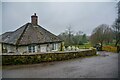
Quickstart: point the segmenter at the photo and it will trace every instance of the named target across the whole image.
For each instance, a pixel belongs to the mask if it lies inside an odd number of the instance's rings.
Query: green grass
[[[76,45],[81,49],[87,49],[93,46],[89,43],[87,43],[83,45]]]
[[[115,43],[110,43],[108,44],[103,44],[106,46],[107,45],[111,46],[115,46]]]

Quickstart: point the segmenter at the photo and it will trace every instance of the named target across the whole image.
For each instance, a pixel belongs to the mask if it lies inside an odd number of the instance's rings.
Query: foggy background
[[[2,33],[10,31],[13,31],[20,27],[28,22],[31,22],[31,14],[32,16],[35,12],[37,14],[38,18],[38,24],[42,26],[44,28],[53,33],[57,35],[65,31],[70,25],[72,28],[72,29],[74,32],[79,31],[83,31],[85,34],[90,35],[93,29],[99,25],[104,23],[105,24],[112,25],[114,21],[117,16],[116,6],[116,2],[2,2]]]

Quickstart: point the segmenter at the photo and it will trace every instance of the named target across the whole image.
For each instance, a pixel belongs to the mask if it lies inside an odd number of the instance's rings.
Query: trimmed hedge
[[[92,49],[94,50],[79,51],[71,52],[66,52],[52,53],[37,54],[27,55],[2,55],[2,65],[10,65],[25,64],[31,64],[43,62],[58,61],[71,59],[76,58],[88,56],[91,56],[96,55],[96,50]]]

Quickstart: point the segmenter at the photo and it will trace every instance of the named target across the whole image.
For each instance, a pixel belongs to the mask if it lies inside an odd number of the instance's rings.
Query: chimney
[[[38,23],[38,15],[37,17],[35,12],[34,15],[31,16],[31,22],[33,25],[37,25]]]

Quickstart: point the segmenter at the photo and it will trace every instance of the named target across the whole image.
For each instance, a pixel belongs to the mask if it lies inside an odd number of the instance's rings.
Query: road
[[[118,76],[118,54],[114,53],[106,52],[99,52],[100,56],[96,56],[84,58],[80,58],[63,61],[59,61],[46,63],[35,64],[29,65],[9,66],[3,67],[3,70],[2,74],[3,78],[117,78]],[[107,56],[103,55],[104,53],[108,55]]]

